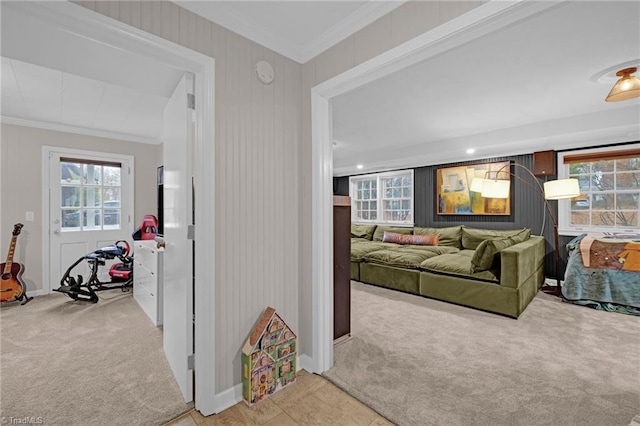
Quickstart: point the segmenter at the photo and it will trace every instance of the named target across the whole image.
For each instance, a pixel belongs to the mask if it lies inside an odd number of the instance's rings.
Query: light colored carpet
[[[33,417],[40,418],[45,425],[159,425],[191,409],[193,405],[185,403],[162,350],[162,333],[160,328],[156,328],[133,299],[131,293],[115,289],[98,293],[102,299],[96,304],[75,302],[64,295],[53,295],[37,297],[26,305],[3,304],[0,311],[1,353],[1,415],[3,419]]]
[[[324,375],[333,382],[398,425],[535,425],[626,426],[640,411],[640,318],[632,316],[600,311],[564,303],[560,299],[541,293],[537,296],[518,320],[352,281],[352,339],[335,347],[335,366]]]

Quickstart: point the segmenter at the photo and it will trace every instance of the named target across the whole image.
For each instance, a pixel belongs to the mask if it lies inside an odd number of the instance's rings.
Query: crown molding
[[[0,116],[0,123],[5,124],[49,130],[96,137],[106,138],[131,142],[158,145],[160,140],[152,138],[143,137],[109,131],[80,127],[56,123],[25,119],[12,117]]]
[[[339,42],[405,3],[406,0],[396,1],[369,1],[340,21],[331,27],[310,43],[303,45],[294,40],[278,36],[268,28],[255,26],[243,17],[235,12],[231,4],[217,1],[215,18],[205,15],[196,2],[186,5],[181,2],[175,2],[181,7],[188,9],[197,14],[254,42],[272,50],[301,64],[306,62],[324,51]]]
[[[378,1],[372,1],[368,2],[334,25],[302,49],[299,62],[304,63],[315,57],[329,48],[353,34],[402,5],[407,0],[386,2]]]

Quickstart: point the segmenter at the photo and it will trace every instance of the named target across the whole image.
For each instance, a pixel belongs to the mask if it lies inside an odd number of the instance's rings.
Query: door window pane
[[[82,166],[80,163],[64,162],[60,162],[60,172],[61,184],[80,184],[81,180],[81,174]]]
[[[82,160],[72,161],[61,160],[60,164],[61,182],[61,202],[60,209],[61,230],[66,231],[73,231],[111,229],[120,229],[122,213],[121,208],[121,168],[110,163],[108,165],[96,164],[92,162],[83,163]]]

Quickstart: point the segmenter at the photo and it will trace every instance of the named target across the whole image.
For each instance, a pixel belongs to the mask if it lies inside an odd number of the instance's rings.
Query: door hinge
[[[192,355],[188,355],[187,360],[187,366],[189,370],[194,370],[195,368],[195,354],[190,354]]]
[[[193,94],[187,94],[187,108],[195,110],[195,95]]]
[[[195,240],[195,225],[188,225],[187,232],[187,239],[191,240]]]

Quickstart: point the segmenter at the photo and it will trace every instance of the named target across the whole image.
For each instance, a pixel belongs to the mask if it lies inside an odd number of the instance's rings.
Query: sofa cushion
[[[370,252],[387,248],[398,245],[390,243],[375,242],[359,238],[351,238],[351,251],[350,260],[353,262],[361,262],[364,256]]]
[[[459,253],[452,253],[450,254],[445,254],[430,258],[424,261],[420,264],[420,268],[427,271],[435,273],[453,276],[457,276],[495,283],[499,283],[499,269],[494,269],[483,271],[473,272],[471,262],[472,257]]]
[[[351,237],[359,238],[363,238],[371,241],[376,227],[376,225],[365,225],[351,224]]]
[[[529,240],[531,236],[531,230],[527,228],[525,228],[518,233],[510,236],[510,237],[515,243],[516,244]]]
[[[379,242],[383,241],[384,232],[389,231],[400,234],[413,234],[413,228],[409,227],[403,227],[381,226],[377,226],[373,235],[373,241],[377,241]]]
[[[530,230],[526,228],[514,230],[494,230],[470,228],[462,226],[462,248],[467,249],[475,250],[482,241],[489,239],[498,239],[516,235],[521,233],[528,236],[523,241],[529,238],[530,234]]]
[[[421,263],[427,259],[444,254],[453,252],[457,252],[457,249],[450,247],[428,246],[395,246],[367,253],[363,258],[363,262],[374,263],[389,266],[403,268],[418,269]]]
[[[433,246],[438,245],[439,235],[411,235],[395,233],[396,232],[385,231],[383,237],[383,242],[388,242],[400,244],[405,245],[418,245]]]
[[[516,244],[516,243],[512,237],[502,238],[488,239],[481,242],[476,249],[474,255],[471,260],[472,272],[476,272],[485,271],[497,266],[499,263],[496,258],[501,250],[502,250]]]
[[[440,237],[438,245],[443,246],[447,246],[454,247],[460,249],[461,247],[461,235],[462,226],[455,226],[453,227],[437,228],[433,228],[425,227],[427,228],[418,227],[414,228],[414,235],[439,235]]]

